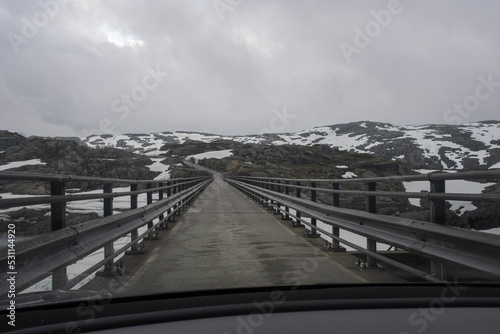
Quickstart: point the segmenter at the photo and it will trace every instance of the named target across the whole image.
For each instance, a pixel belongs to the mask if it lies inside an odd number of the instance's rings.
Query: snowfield
[[[463,193],[467,194],[480,193],[487,187],[496,184],[494,183],[482,183],[465,180],[451,180],[446,182],[446,193]],[[402,182],[407,192],[411,192],[430,191],[430,182],[426,181],[413,181],[409,182]],[[466,211],[472,211],[478,208],[470,202],[466,201],[447,201],[452,205],[450,210],[455,211],[458,215],[462,215]],[[420,206],[420,198],[409,198],[409,203],[415,206]],[[416,171],[422,174],[426,174],[435,171],[422,169]]]
[[[195,163],[198,163],[200,160],[213,158],[218,159],[229,157],[233,155],[232,150],[221,150],[219,151],[210,151],[186,157],[185,160],[192,161],[190,160],[194,159]]]
[[[158,172],[162,173],[153,179],[156,180],[163,180],[170,179],[170,173],[169,171],[170,165],[162,164],[164,163],[160,162],[164,160],[164,158],[151,158],[152,161],[153,159],[153,164],[146,166],[153,172]]]
[[[47,164],[43,162],[39,159],[32,159],[30,160],[21,161],[11,162],[9,163],[4,165],[0,165],[0,171],[2,171],[28,165],[43,165]]]

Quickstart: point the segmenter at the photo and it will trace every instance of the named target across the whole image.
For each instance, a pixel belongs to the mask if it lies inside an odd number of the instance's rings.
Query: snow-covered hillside
[[[386,123],[368,122],[368,121],[317,127],[292,133],[237,136],[225,136],[213,134],[180,131],[145,134],[97,135],[87,137],[82,140],[91,147],[106,146],[120,148],[137,153],[155,156],[165,152],[161,147],[167,143],[183,143],[189,140],[208,142],[219,140],[229,140],[244,143],[251,143],[277,145],[292,144],[308,146],[318,144],[325,144],[342,150],[380,155],[429,168],[449,169],[494,168],[500,168],[500,121],[488,121],[459,125],[439,125],[397,126]]]

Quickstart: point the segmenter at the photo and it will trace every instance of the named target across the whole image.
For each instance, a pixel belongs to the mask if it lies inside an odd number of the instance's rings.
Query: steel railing
[[[139,180],[96,178],[81,176],[57,175],[11,172],[0,172],[0,180],[25,181],[43,181],[50,182],[51,196],[37,196],[9,199],[0,199],[0,209],[41,204],[51,204],[51,232],[15,244],[14,252],[10,251],[8,246],[0,248],[0,269],[3,282],[15,269],[16,277],[16,290],[21,291],[52,275],[52,289],[69,289],[77,284],[90,274],[104,266],[103,275],[113,273],[115,269],[113,259],[127,251],[133,254],[142,252],[139,242],[146,238],[154,239],[157,235],[157,230],[166,228],[167,222],[177,215],[212,181],[211,177],[182,178],[165,180]],[[66,226],[66,203],[90,199],[103,199],[103,217],[73,226]],[[104,247],[104,258],[73,279],[68,281],[66,267],[78,261]],[[66,182],[84,182],[99,183],[103,185],[103,194],[65,195],[65,186]],[[113,214],[113,198],[130,196],[130,210]],[[114,250],[113,241],[130,234],[130,242],[118,249]],[[130,184],[130,192],[112,192],[114,184]],[[138,194],[146,194],[148,205],[138,208],[137,205]],[[0,295],[5,295],[8,287],[1,283]],[[16,259],[14,267],[9,267],[9,255]],[[139,228],[147,225],[147,230],[139,235]],[[153,203],[153,193],[158,193],[158,200]],[[144,184],[146,189],[138,190],[138,184]]]
[[[500,236],[491,234],[455,228],[447,226],[445,220],[446,200],[479,201],[500,202],[500,194],[469,194],[445,193],[445,184],[446,180],[468,180],[475,179],[495,181],[500,180],[500,170],[452,173],[433,173],[421,175],[344,179],[296,179],[253,177],[239,177],[225,178],[229,183],[242,190],[262,204],[270,207],[282,215],[284,219],[291,219],[294,226],[308,225],[306,233],[310,236],[323,235],[332,239],[327,246],[333,250],[342,250],[341,243],[366,254],[366,267],[375,267],[377,260],[419,276],[427,281],[441,281],[446,279],[445,265],[457,265],[479,271],[484,274],[486,279],[500,280]],[[376,198],[381,196],[411,198],[424,198],[430,200],[431,222],[426,222],[376,214]],[[395,261],[377,252],[376,242],[384,243],[427,258],[431,260],[431,269],[429,273]],[[380,182],[401,182],[404,181],[429,181],[431,191],[416,193],[385,191],[376,191],[376,184]],[[341,208],[340,195],[356,195],[366,197],[366,211]],[[367,238],[367,247],[363,248],[339,237],[342,229]],[[317,203],[317,191],[332,195],[332,205]],[[365,185],[366,190],[341,190],[340,185],[347,183],[360,183]],[[317,227],[318,220],[332,227],[331,232]],[[303,189],[310,192],[310,199],[301,198]],[[292,189],[296,196],[290,195]],[[290,209],[295,210],[295,214],[291,213]],[[323,188],[317,187],[321,183]]]

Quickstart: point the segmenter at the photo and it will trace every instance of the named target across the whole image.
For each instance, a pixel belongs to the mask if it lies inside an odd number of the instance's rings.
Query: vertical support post
[[[332,239],[332,243],[331,248],[333,250],[341,250],[345,251],[345,248],[341,247],[339,241],[334,239]],[[333,206],[335,207],[339,207],[340,205],[340,194],[334,192],[333,195]],[[332,234],[337,237],[340,237],[340,229],[337,227],[332,226]],[[339,190],[339,183],[334,182],[332,187],[334,191]]]
[[[264,195],[260,195],[260,204],[262,204],[262,206],[266,206],[267,205],[267,201]],[[264,184],[264,179],[259,179],[259,187],[263,189],[266,189],[267,187],[265,183]]]
[[[446,225],[446,204],[445,200],[439,199],[432,199],[430,202],[430,218],[431,222],[437,224],[442,225]],[[436,260],[431,260],[431,274],[439,279],[446,280],[446,269],[444,263]],[[433,181],[430,181],[430,193],[445,193],[446,188],[445,184],[445,180],[437,180]]]
[[[153,195],[152,191],[148,191],[147,194],[147,205],[152,204],[153,200]],[[147,239],[149,240],[153,240],[154,238],[154,231],[150,231],[148,234]],[[153,226],[153,221],[149,221],[147,225],[148,230],[152,228]],[[152,184],[151,183],[147,183],[146,186],[147,189],[151,189],[152,188]]]
[[[159,221],[161,222],[160,227],[160,229],[166,229],[167,227],[167,225],[164,219],[164,214],[162,213],[159,217]],[[163,199],[164,197],[164,193],[163,189],[160,189],[159,192],[159,201]],[[164,185],[163,182],[159,182],[158,186],[161,188]]]
[[[53,231],[61,229],[66,227],[66,202],[62,202],[58,203],[51,203],[51,230]],[[52,289],[55,290],[67,282],[67,269],[68,268],[64,267],[59,269],[54,270],[52,274]],[[50,192],[51,196],[56,196],[65,195],[65,186],[64,182],[55,181],[51,181],[50,186]]]
[[[147,193],[147,204],[152,204],[153,200],[152,195],[154,194],[150,191],[148,192]],[[151,189],[152,188],[152,184],[151,183],[147,183],[146,187],[147,189]]]
[[[137,194],[133,194],[130,199],[131,201],[131,209],[136,209],[138,205],[138,196]],[[130,187],[130,191],[133,192],[138,190],[138,185],[136,184],[131,184]]]
[[[173,193],[174,195],[178,193],[180,191],[179,184],[177,184],[181,181],[173,181]],[[174,207],[175,210],[174,215],[180,215],[180,210],[179,205],[181,204],[176,204]]]
[[[287,206],[285,206],[285,216],[282,218],[285,220],[290,220],[289,211],[289,207]],[[289,189],[290,191],[289,185],[289,181],[285,181],[285,195],[289,195]]]
[[[366,207],[366,211],[372,213],[376,213],[376,197],[374,196],[368,195],[367,198]],[[376,189],[376,183],[374,182],[369,182],[367,185],[367,190],[370,191],[375,191]]]
[[[61,229],[66,227],[66,202],[62,202],[58,203],[51,203],[51,230],[53,231]],[[50,192],[51,196],[56,196],[65,195],[65,187],[64,182],[52,181],[50,184]]]
[[[310,237],[319,237],[319,235],[316,230],[317,222],[316,218],[311,217],[311,230],[309,234],[307,235]],[[311,200],[312,202],[316,202],[317,200],[317,192],[315,189],[317,185],[316,182],[312,181],[310,183],[311,188],[313,188],[311,191]]]
[[[261,206],[266,206],[266,202],[264,196],[265,195],[259,195],[259,204],[263,205]],[[264,184],[264,180],[262,179],[258,179],[259,181],[259,188],[266,189],[266,185]]]
[[[131,210],[136,209],[138,205],[138,196],[136,193],[135,195],[131,195],[130,200],[130,206]],[[137,244],[133,244],[131,247],[130,251],[126,252],[126,254],[138,254],[143,252],[139,251],[138,246]],[[131,241],[134,240],[138,238],[138,229],[134,229],[131,233]],[[138,185],[136,184],[131,184],[130,187],[130,191],[133,192],[138,190]]]
[[[293,221],[292,226],[295,227],[301,227],[302,225],[300,222],[299,218],[301,218],[301,213],[300,211],[296,211],[296,215],[298,219],[295,221]],[[300,181],[297,181],[296,184],[295,193],[296,191],[296,197],[299,198],[301,197],[301,189],[299,188],[298,187],[302,185],[301,184]]]
[[[281,213],[280,209],[281,205],[279,201],[276,201],[276,208],[274,214],[279,215]],[[275,191],[279,193],[281,193],[281,185],[280,180],[276,180],[276,187]]]
[[[175,216],[170,213],[172,213],[172,209],[169,203],[169,209],[167,210],[168,220],[171,221],[175,221],[174,217]],[[172,190],[172,183],[173,182],[169,181],[167,182],[167,186],[169,186],[169,188],[167,188],[167,198],[170,198]]]
[[[271,191],[275,191],[275,188],[274,179],[269,179],[266,181],[270,183],[267,185],[267,189]],[[267,208],[269,211],[273,211],[274,210],[273,203],[274,201],[272,199],[268,199],[267,204]]]
[[[367,200],[366,211],[372,213],[376,213],[376,197],[374,196],[369,196],[371,195],[367,196]],[[367,238],[367,249],[373,252],[377,252],[377,248],[376,241],[371,239]],[[371,268],[378,266],[377,265],[376,259],[368,255],[367,256],[366,267]],[[367,185],[367,190],[370,191],[375,191],[376,189],[376,183],[374,182],[369,182]]]
[[[178,207],[177,214],[177,215],[181,215],[181,212],[183,208],[183,200],[180,200]],[[178,193],[182,192],[184,184],[183,186],[183,182],[185,181],[180,181],[179,183],[178,181],[177,191]]]
[[[105,217],[113,215],[113,198],[103,198],[103,213]],[[104,245],[104,257],[106,258],[112,255],[114,252],[113,240]],[[112,193],[113,187],[111,183],[105,183],[103,186],[103,193],[107,194]],[[106,263],[104,267],[104,273],[111,273],[113,269],[113,261],[111,260]]]
[[[333,195],[333,206],[336,207],[340,207],[340,194],[334,192]],[[341,184],[334,182],[333,185],[333,191],[339,190],[340,189],[339,186]]]
[[[445,208],[446,210],[445,200],[441,199],[432,199],[430,202],[430,216],[431,222],[442,225],[446,225],[446,221]],[[445,193],[445,180],[437,180],[435,181],[430,181],[430,193]]]

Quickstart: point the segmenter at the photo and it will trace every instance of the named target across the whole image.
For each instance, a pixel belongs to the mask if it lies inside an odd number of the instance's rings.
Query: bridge
[[[499,181],[500,170],[350,179],[297,179],[242,177],[224,177],[212,171],[211,176],[163,180],[131,180],[10,172],[0,172],[0,179],[15,182],[50,182],[51,195],[0,199],[0,209],[23,207],[43,204],[50,205],[52,231],[23,242],[15,240],[15,224],[7,222],[9,233],[7,246],[0,249],[1,295],[5,297],[10,287],[3,283],[14,275],[16,291],[20,292],[43,280],[49,279],[52,290],[87,289],[100,290],[103,286],[110,287],[110,280],[121,281],[120,288],[111,292],[122,295],[177,291],[257,286],[292,286],[313,284],[420,281],[442,282],[455,279],[466,272],[465,280],[499,281],[500,275],[500,236],[446,226],[445,207],[447,200],[500,202],[499,194],[483,194],[446,193],[445,183],[450,180],[482,180]],[[425,198],[431,202],[431,222],[425,222],[377,214],[377,199],[382,197]],[[102,200],[103,217],[71,226],[66,223],[66,205],[83,200]],[[430,191],[417,193],[381,191],[376,189],[379,182],[425,181],[430,183]],[[82,194],[66,194],[67,185],[78,183],[102,184],[102,193]],[[366,199],[366,211],[342,208],[342,195],[363,195]],[[101,258],[76,275],[68,275],[68,267],[97,252],[101,252]],[[130,198],[130,209],[113,214],[113,199]],[[346,230],[367,239],[365,248],[342,237]],[[320,192],[332,196],[332,205],[319,203],[316,196]],[[367,190],[342,190],[345,183],[361,183]],[[377,243],[389,244],[394,251],[377,249]],[[138,196],[146,194],[146,205],[138,207]],[[112,191],[126,184],[130,191]],[[89,282],[85,279],[94,272],[96,277]],[[356,251],[346,251],[346,246]]]

